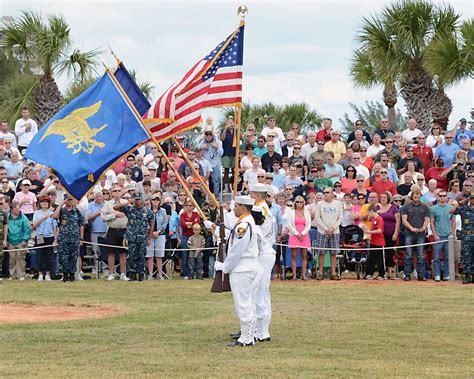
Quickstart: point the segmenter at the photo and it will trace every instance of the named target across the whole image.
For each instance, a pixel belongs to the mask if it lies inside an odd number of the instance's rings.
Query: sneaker
[[[445,277],[444,276],[442,280],[445,281],[449,281],[450,279],[450,277],[448,276]]]
[[[368,275],[364,278],[367,280],[373,280],[373,277],[370,275]]]
[[[410,281],[410,276],[409,275],[405,275],[403,278],[404,281]]]
[[[378,275],[377,280],[385,280],[385,277],[383,276],[379,276]]]
[[[418,279],[418,274],[416,270],[415,271],[414,269],[413,274],[414,279]]]
[[[25,280],[25,276],[24,278],[23,276],[19,278],[20,281],[24,281]]]
[[[74,280],[81,281],[83,281],[84,280],[81,275],[79,271],[78,273],[77,271],[73,274],[74,276]]]
[[[357,262],[356,261],[355,257],[354,259],[353,257],[350,262],[353,263]]]
[[[45,277],[45,281],[52,281],[51,277],[49,276],[51,275],[46,275]]]
[[[366,262],[366,258],[364,257],[363,256],[360,260],[360,263],[365,263]]]
[[[120,276],[120,280],[123,281],[130,281],[130,280],[126,275],[125,273],[121,273]]]
[[[189,280],[189,277],[188,276],[184,276],[183,279],[184,280]]]
[[[440,282],[441,279],[440,276],[435,276],[434,281],[436,282]]]
[[[109,281],[113,281],[115,278],[114,274],[110,273],[109,273],[107,277],[108,282]]]
[[[39,275],[38,277],[38,281],[43,281],[44,279],[43,275]]]

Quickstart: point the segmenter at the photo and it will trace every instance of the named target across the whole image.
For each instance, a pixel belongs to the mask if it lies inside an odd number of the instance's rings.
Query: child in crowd
[[[385,279],[385,267],[383,249],[385,245],[384,233],[384,222],[381,216],[378,214],[376,205],[370,205],[368,212],[368,219],[370,222],[370,229],[364,232],[370,236],[370,246],[369,257],[367,263],[367,274],[366,279],[372,279],[375,269],[375,265],[377,265],[378,279]]]
[[[201,227],[199,223],[195,223],[192,227],[193,234],[188,240],[189,256],[188,260],[189,270],[189,279],[202,279],[203,269],[203,252],[202,250],[205,246],[205,238],[201,234]]]

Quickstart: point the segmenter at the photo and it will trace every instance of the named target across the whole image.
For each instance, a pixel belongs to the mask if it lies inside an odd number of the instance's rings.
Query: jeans
[[[41,273],[48,272],[52,271],[53,264],[54,250],[52,246],[45,248],[43,248],[36,250],[37,254],[38,262],[38,271]],[[52,245],[54,241],[54,237],[44,237],[44,243],[37,246],[45,246]]]
[[[221,168],[222,167],[218,166],[216,167],[212,167],[213,171],[211,172],[211,176],[210,178],[212,182],[213,188],[213,193],[216,197],[217,198],[219,196],[220,192],[221,169]]]
[[[412,255],[414,249],[417,256],[417,263],[416,267],[418,276],[418,278],[424,278],[425,273],[424,250],[424,246],[420,245],[422,246],[410,247],[405,248],[404,268],[404,272],[406,276],[410,276],[412,272]],[[405,244],[408,245],[422,244],[425,243],[425,233],[416,233],[406,232],[405,237]]]
[[[441,266],[440,257],[443,252],[444,260],[443,276],[448,278],[449,274],[449,258],[448,245],[448,241],[439,243],[433,245],[433,266],[435,278],[437,276],[441,276]],[[449,236],[439,236],[441,240],[447,240]]]
[[[189,250],[182,250],[181,253],[182,262],[181,266],[181,275],[179,276],[185,277],[189,277],[189,268],[188,264]],[[187,249],[188,247],[188,238],[190,237],[182,236],[181,241],[181,248],[183,249]]]
[[[203,257],[202,253],[200,253],[196,256],[190,257],[188,258],[189,274],[190,278],[198,278],[198,279],[202,278],[203,261]]]
[[[214,266],[216,259],[216,255],[212,255],[212,253],[209,257],[208,262],[208,274],[209,278],[214,278],[215,273]]]

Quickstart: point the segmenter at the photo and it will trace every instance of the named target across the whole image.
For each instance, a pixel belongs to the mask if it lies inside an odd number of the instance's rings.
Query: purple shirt
[[[379,214],[382,218],[384,222],[384,236],[392,238],[391,237],[393,234],[395,230],[396,221],[395,219],[395,215],[399,213],[399,209],[396,205],[392,204],[388,211],[384,213],[379,213]]]

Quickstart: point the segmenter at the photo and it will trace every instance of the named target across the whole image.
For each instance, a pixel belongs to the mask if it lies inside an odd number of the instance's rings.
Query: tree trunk
[[[436,90],[433,84],[433,79],[422,67],[415,65],[408,73],[401,83],[401,94],[406,104],[409,118],[414,118],[417,122],[417,127],[424,132],[428,132],[430,130],[432,123],[432,114],[435,103]]]
[[[397,102],[397,93],[396,88],[393,84],[392,86],[386,85],[383,92],[383,100],[387,108],[387,117],[389,125],[389,129],[397,131],[396,116],[395,105]]]
[[[58,87],[54,79],[50,76],[43,76],[40,80],[34,94],[36,101],[36,119],[39,128],[45,124],[58,112],[62,105],[61,95]]]
[[[449,121],[449,117],[453,109],[451,100],[445,93],[443,88],[440,88],[436,91],[435,104],[433,111],[433,121],[438,122],[443,130],[447,130],[447,126]]]

